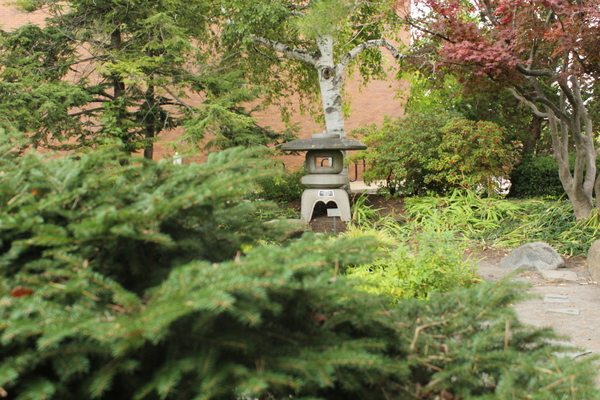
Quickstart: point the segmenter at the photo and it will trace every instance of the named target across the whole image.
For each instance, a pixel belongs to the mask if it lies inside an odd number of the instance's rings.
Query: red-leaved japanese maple
[[[517,99],[531,108],[535,114],[547,120],[552,140],[554,157],[558,163],[561,182],[574,208],[575,216],[578,220],[588,217],[594,207],[593,194],[600,192],[600,180],[596,170],[596,153],[593,127],[590,109],[597,101],[592,90],[600,75],[600,6],[597,0],[416,0],[412,15],[403,16],[420,34],[419,54],[433,57],[435,68],[456,74],[468,85],[482,85],[483,80],[510,90]],[[576,160],[573,172],[569,167],[569,152],[575,152]],[[414,9],[422,11],[415,17]]]

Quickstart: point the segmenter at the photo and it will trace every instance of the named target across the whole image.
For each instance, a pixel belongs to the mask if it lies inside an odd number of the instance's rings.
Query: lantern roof
[[[344,137],[342,138],[335,134],[330,134],[324,133],[322,134],[313,134],[310,139],[301,139],[295,140],[282,144],[280,148],[284,151],[299,151],[322,150],[363,150],[368,147],[360,141]]]

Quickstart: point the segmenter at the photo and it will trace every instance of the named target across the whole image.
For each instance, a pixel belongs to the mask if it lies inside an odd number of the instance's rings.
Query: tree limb
[[[73,113],[68,114],[68,116],[72,117],[89,114],[94,112],[97,111],[103,110],[103,107],[95,107],[97,108],[88,109]]]
[[[495,18],[493,10],[489,0],[483,0],[483,3],[485,7],[486,13],[486,15],[490,21],[494,26],[498,24],[497,19]]]
[[[278,52],[283,53],[287,57],[299,61],[308,63],[312,65],[316,65],[316,57],[314,53],[310,53],[306,51],[300,49],[296,49],[283,44],[283,43],[260,37],[255,35],[251,35],[252,39],[257,43],[270,48]]]
[[[426,28],[415,23],[413,19],[408,18],[404,18],[396,14],[396,15],[400,20],[405,22],[406,23],[410,26],[422,32],[424,32],[448,42],[454,44],[456,43],[456,41],[451,39],[447,36],[443,35],[440,33],[432,31]]]
[[[543,69],[537,70],[532,70],[528,69],[521,65],[517,65],[516,69],[521,73],[526,76],[541,77],[541,76],[550,77],[554,76],[556,74],[552,71]]]
[[[346,53],[339,62],[338,66],[341,74],[345,68],[350,61],[363,51],[370,48],[379,47],[384,47],[389,50],[393,57],[397,60],[403,59],[407,56],[401,53],[395,46],[390,43],[385,39],[377,39],[364,42],[358,45]]]
[[[192,115],[197,116],[198,114],[195,108],[191,106],[184,101],[182,100],[176,95],[167,87],[165,85],[161,85],[160,87],[165,90],[168,94],[172,96],[176,103],[182,106],[192,113]]]
[[[517,92],[518,91],[514,88],[507,88],[505,89],[512,93],[515,98],[524,103],[529,107],[531,108],[535,115],[536,115],[543,118],[550,119],[551,117],[550,113],[540,111],[537,106],[534,102],[523,95]]]

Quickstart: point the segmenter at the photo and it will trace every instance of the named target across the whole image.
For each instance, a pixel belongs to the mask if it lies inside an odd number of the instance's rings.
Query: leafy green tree
[[[498,183],[493,177],[507,178],[517,160],[518,152],[514,143],[506,143],[506,134],[502,128],[490,122],[473,122],[442,111],[433,114],[409,115],[405,118],[395,120],[387,119],[380,130],[375,125],[356,132],[370,148],[353,156],[353,160],[364,159],[368,166],[364,176],[366,181],[384,180],[390,193],[415,194],[431,191],[438,193],[447,193],[451,188],[462,187],[476,189],[481,186],[490,191],[497,187]]]
[[[552,400],[565,398],[596,399],[593,362],[558,356],[552,333],[522,325],[509,305],[520,297],[518,286],[484,284],[472,290],[432,297],[428,302],[406,302],[395,308],[386,307],[390,300],[361,292],[342,275],[347,266],[371,261],[378,243],[368,237],[353,239],[310,236],[281,245],[259,246],[254,240],[272,238],[272,226],[256,219],[257,204],[246,200],[255,187],[254,180],[267,174],[268,160],[253,150],[234,149],[211,155],[205,164],[179,166],[134,159],[119,164],[120,152],[106,149],[59,159],[47,159],[34,152],[15,158],[13,142],[1,147],[0,206],[0,396],[18,399],[238,399],[242,398],[351,399],[434,399],[440,396],[471,399],[542,398]],[[242,255],[243,244],[255,246],[248,254]]]
[[[331,0],[306,1],[292,0],[263,1],[259,0],[242,1],[236,0],[222,0],[223,12],[228,20],[223,26],[223,39],[233,52],[240,53],[253,80],[262,84],[269,84],[275,94],[296,92],[311,96],[319,92],[327,132],[345,136],[342,91],[344,74],[347,69],[357,67],[364,78],[384,77],[384,58],[379,48],[387,48],[396,60],[403,57],[398,48],[387,40],[385,36],[393,32],[392,25],[386,24],[394,14],[394,9],[390,4],[365,1]]]
[[[244,143],[261,144],[277,142],[283,137],[271,130],[259,127],[240,104],[254,99],[262,92],[258,87],[248,85],[235,67],[235,60],[221,58],[218,52],[215,29],[218,25],[220,8],[215,2],[178,0],[130,2],[72,0],[67,2],[52,0],[34,1],[22,0],[17,3],[24,11],[43,10],[49,14],[43,27],[27,25],[12,32],[2,32],[0,40],[0,108],[4,117],[0,122],[4,128],[28,133],[35,145],[56,148],[68,148],[108,143],[119,140],[126,152],[144,151],[145,158],[153,158],[153,144],[162,132],[181,126],[186,128],[185,140],[196,145],[208,134],[217,138],[231,136],[231,131],[242,131],[253,139],[237,140],[217,140],[211,144],[224,147]],[[201,105],[190,101],[190,95],[199,96]]]

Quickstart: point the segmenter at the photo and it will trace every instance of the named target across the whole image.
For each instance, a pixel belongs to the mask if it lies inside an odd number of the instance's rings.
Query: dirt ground
[[[574,272],[576,277],[568,280],[547,280],[538,272],[528,271],[512,279],[530,284],[529,292],[533,298],[514,305],[522,321],[540,327],[551,327],[558,333],[564,336],[565,340],[580,348],[574,353],[575,357],[586,356],[590,354],[600,354],[600,286],[591,280],[585,259],[563,257],[566,265],[559,271]],[[509,252],[501,249],[489,248],[485,249],[473,249],[471,256],[478,260],[479,275],[483,280],[496,281],[512,271],[499,267],[499,262]],[[343,232],[346,226],[344,222],[327,217],[326,205],[321,204],[316,207],[310,225],[314,232]],[[402,199],[388,199],[384,196],[370,195],[367,203],[382,214],[402,215],[403,207]],[[299,203],[289,205],[300,209]]]

